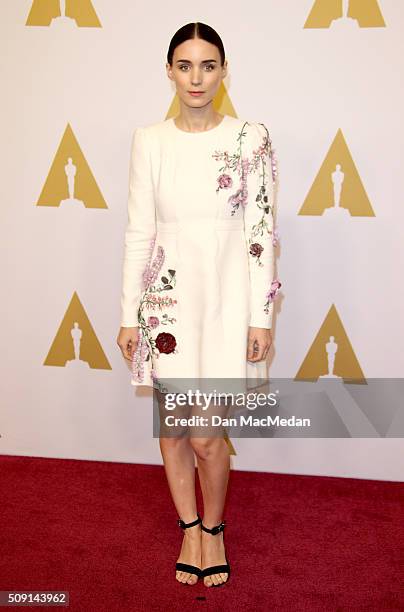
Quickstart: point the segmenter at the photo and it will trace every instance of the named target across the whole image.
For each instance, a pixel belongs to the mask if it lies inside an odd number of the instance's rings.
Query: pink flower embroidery
[[[218,177],[217,181],[219,186],[217,190],[217,191],[220,189],[224,189],[228,188],[232,186],[233,182],[232,177],[227,174],[222,174]]]
[[[150,242],[149,249],[149,254],[148,261],[143,272],[143,289],[147,288],[148,277],[150,270],[150,265],[153,251],[155,243],[156,237],[156,233],[151,240]]]
[[[175,305],[177,302],[177,300],[167,296],[162,297],[151,294],[147,294],[144,299],[144,304],[145,308],[153,310],[157,309],[161,310],[165,307],[169,307]]]
[[[162,246],[158,245],[156,255],[151,263],[155,245],[156,233],[150,243],[150,252],[147,264],[143,273],[143,293],[138,311],[139,333],[137,346],[132,358],[132,367],[133,381],[144,382],[144,363],[150,359],[151,365],[151,377],[156,381],[156,374],[154,358],[158,358],[162,352],[173,353],[178,353],[176,338],[170,333],[160,333],[155,340],[151,331],[160,326],[171,325],[176,321],[176,317],[171,317],[166,313],[159,317],[152,315],[145,319],[145,309],[155,309],[162,310],[168,307],[173,307],[178,301],[164,294],[165,292],[173,289],[176,282],[176,270],[168,269],[166,273],[161,276],[159,284],[156,282],[165,259],[165,252]]]
[[[270,290],[269,291],[266,296],[271,302],[274,300],[278,293],[279,289],[282,285],[278,279],[272,281]]]
[[[141,383],[144,379],[144,361],[147,354],[147,344],[141,328],[139,328],[138,333],[138,342],[137,347],[133,355],[132,360],[132,372],[134,380]]]
[[[164,249],[159,245],[157,248],[157,253],[151,265],[150,264],[151,256],[154,247],[155,237],[154,237],[151,242],[149,261],[144,271],[143,276],[143,284],[145,289],[149,288],[156,280],[164,261],[165,257]]]
[[[277,159],[275,151],[276,150],[272,148],[272,143],[270,137],[269,139],[269,143],[270,155],[271,165],[272,177],[273,183],[275,183],[277,179],[278,176]]]
[[[267,300],[264,306],[264,312],[267,313],[269,312],[269,308],[271,303],[276,299],[277,295],[278,295],[279,289],[282,285],[282,283],[277,279],[276,279],[272,281],[270,289],[266,295],[266,300]]]
[[[231,213],[233,215],[240,205],[245,206],[247,205],[248,197],[247,183],[247,179],[249,164],[248,158],[243,158],[241,162],[241,185],[239,189],[233,194],[228,198],[228,202],[232,207],[233,209]]]
[[[159,325],[159,321],[158,317],[154,316],[149,316],[148,319],[147,325],[153,329],[157,327]]]
[[[274,247],[277,246],[278,242],[279,242],[280,236],[278,228],[278,226],[275,226],[273,230],[273,235],[272,244]]]

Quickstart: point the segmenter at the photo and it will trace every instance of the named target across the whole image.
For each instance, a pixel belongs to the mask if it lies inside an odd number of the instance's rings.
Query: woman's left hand
[[[254,362],[260,361],[266,359],[270,347],[272,343],[271,329],[253,327],[249,327],[247,349],[247,360]]]

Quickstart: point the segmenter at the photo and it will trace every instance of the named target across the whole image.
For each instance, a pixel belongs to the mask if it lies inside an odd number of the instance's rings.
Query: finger
[[[247,359],[251,360],[254,356],[254,350],[255,338],[250,338],[248,341],[248,348],[247,355]]]
[[[259,341],[257,340],[254,341],[254,345],[251,352],[250,350],[249,353],[249,360],[253,362],[257,361],[257,358],[260,353],[261,349],[260,348]]]
[[[272,338],[270,338],[267,344],[266,348],[264,352],[264,359],[266,359],[271,347],[272,343]]]
[[[257,350],[254,354],[253,361],[261,361],[264,357],[264,349],[263,347],[258,345],[258,352]]]
[[[134,353],[136,350],[137,346],[137,342],[133,342],[129,341],[126,346],[127,347],[123,347],[122,351],[124,358],[131,361],[133,358]]]
[[[265,352],[267,348],[267,344],[260,345],[258,342],[258,349],[254,354],[254,356],[252,360],[253,362],[257,362],[262,360],[265,358],[264,355]]]

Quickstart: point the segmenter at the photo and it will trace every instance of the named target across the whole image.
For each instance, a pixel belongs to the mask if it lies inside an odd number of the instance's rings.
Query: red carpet
[[[225,540],[233,574],[225,587],[207,589],[202,583],[192,587],[179,584],[174,580],[174,567],[182,537],[162,467],[104,462],[1,456],[1,481],[0,590],[65,590],[70,592],[70,610],[88,612],[178,610],[237,611],[368,611],[404,610],[403,568],[404,564],[404,484],[388,482],[232,471],[227,502]]]

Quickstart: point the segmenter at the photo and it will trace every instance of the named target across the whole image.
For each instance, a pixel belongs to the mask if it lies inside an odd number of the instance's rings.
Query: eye
[[[212,71],[215,69],[215,65],[213,64],[206,64],[205,67],[207,71]],[[182,69],[186,69],[190,67],[189,66],[185,64],[179,66],[180,71],[185,71]]]

